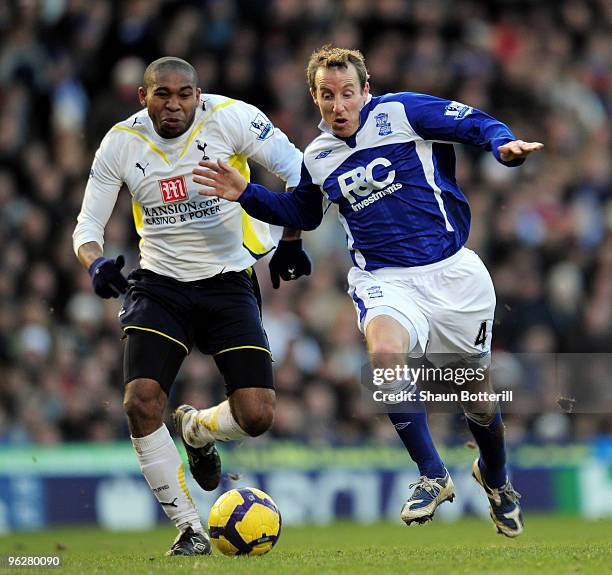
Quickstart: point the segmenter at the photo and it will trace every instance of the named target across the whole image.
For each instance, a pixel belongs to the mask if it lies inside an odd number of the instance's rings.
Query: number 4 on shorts
[[[479,330],[474,343],[475,346],[482,345],[483,349],[484,347],[486,342],[487,328],[487,322],[483,321],[480,326]]]

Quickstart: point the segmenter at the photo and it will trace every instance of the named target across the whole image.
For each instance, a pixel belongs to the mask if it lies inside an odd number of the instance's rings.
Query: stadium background
[[[604,0],[527,1],[357,0],[219,0],[183,2],[156,0],[19,0],[0,3],[0,531],[39,528],[52,523],[89,521],[112,527],[146,527],[162,517],[137,470],[122,409],[121,336],[116,317],[120,302],[97,299],[72,250],[71,237],[94,151],[107,129],[139,108],[136,94],[146,63],[162,55],[181,56],[196,65],[204,92],[221,93],[256,104],[302,149],[316,134],[318,115],[306,90],[304,66],[312,50],[326,42],[362,49],[367,58],[373,93],[405,90],[420,91],[469,103],[503,120],[524,140],[545,142],[546,150],[517,170],[506,170],[480,151],[458,146],[458,180],[471,201],[473,224],[468,246],[478,251],[493,275],[499,300],[493,346],[498,353],[535,355],[609,353],[612,348],[612,203],[610,161],[611,74],[608,3]],[[242,482],[259,484],[275,497],[288,522],[326,522],[339,515],[367,521],[396,516],[416,474],[386,418],[365,412],[358,400],[360,371],[367,360],[344,283],[349,263],[341,227],[331,212],[320,229],[304,238],[315,266],[312,276],[272,291],[265,262],[257,266],[264,299],[264,320],[275,356],[278,402],[275,426],[267,436],[225,453],[226,470],[242,473]],[[540,380],[521,377],[519,356],[507,356],[518,374],[511,383],[522,399],[521,409],[505,417],[516,485],[528,510],[573,512],[589,516],[612,515],[612,386],[605,368],[590,388],[598,407],[569,414],[558,406],[555,391]],[[466,448],[467,430],[457,414],[434,414],[430,424],[463,493],[455,505],[440,508],[443,519],[468,511],[486,514],[486,501],[468,477],[474,452]],[[185,402],[204,407],[222,398],[223,386],[211,362],[196,352],[185,363],[171,396],[172,406]],[[106,255],[126,254],[129,268],[137,265],[137,244],[127,190],[122,193],[106,233]],[[190,485],[203,516],[213,498]],[[253,165],[253,180],[281,187]]]

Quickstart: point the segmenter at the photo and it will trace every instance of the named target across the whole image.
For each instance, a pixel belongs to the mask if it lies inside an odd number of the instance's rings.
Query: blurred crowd
[[[216,0],[188,1],[140,0],[7,0],[0,5],[0,443],[110,441],[129,437],[122,405],[122,336],[116,317],[120,302],[97,299],[72,250],[71,238],[93,155],[106,130],[139,109],[136,93],[147,63],[165,54],[186,58],[196,67],[204,92],[225,94],[257,105],[302,149],[317,135],[318,113],[307,92],[304,67],[312,50],[327,42],[364,51],[374,94],[407,90],[447,97],[482,109],[509,124],[520,139],[543,142],[547,149],[518,169],[507,169],[476,149],[458,146],[457,178],[472,203],[472,228],[469,246],[480,254],[492,273],[498,298],[493,348],[516,364],[512,354],[612,353],[612,216],[610,114],[612,108],[611,13],[607,0],[473,0]],[[274,354],[278,404],[272,437],[330,443],[390,442],[395,432],[384,416],[371,414],[359,401],[361,370],[367,360],[350,298],[346,294],[346,272],[350,265],[345,239],[332,208],[319,229],[304,235],[314,266],[312,276],[271,289],[266,263],[257,264],[264,301],[264,321]],[[524,408],[506,417],[510,442],[580,441],[612,433],[610,412],[570,414],[560,409],[554,382],[528,383],[518,367],[508,384],[521,398]],[[204,408],[223,397],[223,385],[212,361],[194,351],[185,362],[170,396],[170,407],[185,401]],[[133,226],[129,193],[124,189],[106,231],[105,255],[125,254],[130,267],[138,266],[137,238]],[[459,415],[435,414],[430,418],[435,436],[452,444],[467,438]],[[592,392],[611,404],[610,371],[602,370]],[[280,189],[279,183],[254,166],[253,179]]]

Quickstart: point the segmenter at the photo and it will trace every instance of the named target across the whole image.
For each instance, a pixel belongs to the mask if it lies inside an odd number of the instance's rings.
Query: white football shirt
[[[254,160],[286,182],[287,187],[295,187],[299,183],[302,154],[288,139],[259,109],[249,104],[222,96],[209,94],[203,95],[191,126],[183,135],[172,139],[164,139],[156,132],[146,109],[113,126],[103,139],[95,156],[73,238],[73,247],[76,254],[81,245],[93,240],[103,247],[105,227],[111,215],[123,182],[131,192],[134,221],[140,239],[140,267],[182,281],[192,281],[213,276],[219,273],[246,269],[275,247],[268,225],[247,215],[239,203],[198,195],[199,186],[192,181],[192,169],[205,157],[213,161],[220,159],[237,168],[248,181],[249,175],[248,159]]]

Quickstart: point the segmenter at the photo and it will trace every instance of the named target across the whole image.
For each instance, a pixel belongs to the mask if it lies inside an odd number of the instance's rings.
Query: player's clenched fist
[[[91,277],[94,290],[97,295],[103,298],[107,299],[112,297],[116,298],[125,293],[129,285],[127,280],[120,271],[125,265],[124,257],[120,255],[115,260],[103,257],[99,257],[93,262],[89,268],[89,273]]]
[[[273,289],[278,289],[280,286],[280,279],[287,281],[294,280],[304,275],[310,275],[312,269],[312,265],[309,257],[302,247],[302,239],[294,239],[292,240],[281,240],[269,263],[269,267]]]

